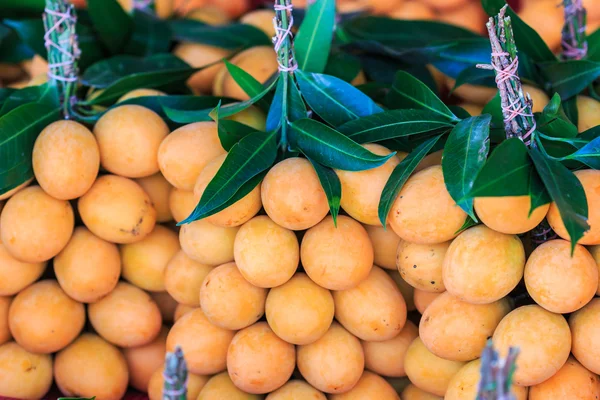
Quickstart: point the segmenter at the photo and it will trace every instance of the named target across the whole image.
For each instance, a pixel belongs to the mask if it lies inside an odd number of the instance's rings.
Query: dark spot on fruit
[[[429,282],[433,285],[435,284],[435,281],[433,281]]]
[[[417,265],[413,265],[413,268],[416,269],[417,267]]]
[[[427,316],[424,321],[426,323],[430,321],[430,316]]]

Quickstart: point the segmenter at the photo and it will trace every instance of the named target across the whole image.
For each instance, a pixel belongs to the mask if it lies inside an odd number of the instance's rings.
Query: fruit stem
[[[532,101],[530,95],[523,92],[521,81],[518,74],[518,61],[517,48],[514,39],[510,17],[505,15],[508,6],[504,6],[496,17],[491,17],[486,25],[489,34],[491,46],[491,64],[480,64],[476,67],[495,71],[496,81],[500,96],[506,134],[507,138],[518,137],[528,146],[535,146],[534,138],[536,125],[532,110]]]
[[[562,58],[566,60],[578,60],[583,59],[587,55],[588,45],[586,37],[586,27],[587,13],[585,8],[583,7],[582,0],[563,0],[564,12],[564,18],[565,22],[562,31]]]
[[[493,348],[492,341],[488,340],[487,346],[483,351],[481,357],[481,365],[480,369],[481,377],[478,394],[476,400],[516,400],[515,396],[511,392],[511,388],[513,377],[516,367],[515,361],[518,354],[518,348],[510,347],[506,358],[500,358],[498,352]]]
[[[76,101],[75,91],[77,87],[78,77],[78,68],[77,63],[80,53],[76,31],[76,23],[77,19],[74,6],[65,0],[46,0],[46,5],[43,17],[45,32],[44,38],[48,61],[48,85],[56,87],[63,114],[66,119],[71,118],[71,110]]]
[[[187,366],[180,346],[176,346],[174,353],[167,353],[163,375],[164,381],[163,400],[186,400],[187,394],[187,381],[188,375]]]

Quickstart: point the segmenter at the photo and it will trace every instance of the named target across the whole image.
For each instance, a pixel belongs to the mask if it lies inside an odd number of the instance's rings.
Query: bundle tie
[[[69,21],[75,24],[76,18],[71,12],[73,8],[69,8],[64,13],[45,8],[45,13],[58,18],[54,25],[44,33],[44,44],[49,53],[51,48],[57,49],[62,55],[66,57],[66,60],[59,62],[49,63],[48,68],[48,77],[63,82],[77,82],[78,78],[73,72],[73,67],[79,52],[77,45],[73,46],[74,54],[67,51],[61,46],[75,39],[72,37],[60,40],[58,43],[54,42],[51,38],[52,33],[57,32],[60,26],[66,22]],[[54,71],[61,69],[59,68],[64,67],[67,76],[57,75]]]
[[[294,21],[292,13],[293,8],[292,4],[283,5],[279,4],[274,4],[274,11],[286,12],[289,18],[288,27],[284,30],[277,22],[277,17],[274,18],[274,26],[276,33],[275,37],[273,39],[274,45],[274,49],[278,54],[285,40],[289,35],[290,43],[292,42],[292,34],[291,30],[293,26]],[[277,58],[279,72],[293,72],[298,69],[298,65],[291,53],[289,56],[289,61],[290,67],[286,66],[281,63],[280,57]]]

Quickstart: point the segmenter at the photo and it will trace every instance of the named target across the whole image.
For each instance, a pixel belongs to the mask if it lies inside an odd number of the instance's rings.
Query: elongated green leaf
[[[591,168],[596,170],[600,169],[600,137],[594,139],[569,156],[565,157],[565,159],[576,160],[581,162],[587,165]]]
[[[289,129],[289,123],[302,118],[307,118],[307,111],[299,91],[291,76],[285,74],[280,76],[275,95],[268,112],[266,126],[267,131],[273,131],[282,128],[282,136],[286,136]]]
[[[335,4],[335,0],[320,0],[312,4],[308,9],[304,19],[294,40],[294,45],[299,68],[307,72],[322,73],[325,69],[330,51],[334,31],[335,17],[336,13]]]
[[[592,34],[587,37],[588,46],[587,57],[588,60],[596,61],[600,62],[600,29],[596,29]]]
[[[262,132],[255,132],[245,137],[231,148],[224,162],[215,176],[207,186],[203,193],[199,203],[191,215],[178,224],[186,224],[211,215],[223,209],[221,207],[234,197],[243,185],[273,165],[277,154],[277,146],[275,133],[266,134]]]
[[[265,87],[251,75],[239,67],[225,60],[224,62],[227,69],[231,76],[234,80],[250,98],[257,96],[264,91]],[[262,110],[268,110],[270,103],[266,98],[260,98],[256,103]]]
[[[0,34],[3,36],[0,42],[0,59],[4,62],[10,62],[15,63],[30,59],[35,55],[35,52],[23,41],[15,31],[0,23]]]
[[[532,164],[527,152],[527,148],[519,138],[510,138],[503,142],[494,149],[475,181],[473,189],[469,195],[471,197],[490,197],[519,196],[529,194],[529,180]]]
[[[364,143],[377,142],[389,139],[443,130],[451,130],[455,125],[444,116],[427,110],[402,109],[387,111],[351,121],[339,127],[339,131],[358,143]]]
[[[590,141],[598,137],[600,137],[600,125],[593,127],[583,132],[579,135],[579,138],[585,140]]]
[[[402,108],[414,108],[427,110],[445,117],[450,120],[456,121],[458,120],[441,100],[423,83],[404,71],[398,71],[393,85],[388,95],[386,102],[390,107],[399,109]]]
[[[467,217],[464,223],[455,233],[455,235],[457,235],[466,230],[474,226],[476,226],[480,224],[477,220],[474,220],[471,216],[467,216]]]
[[[503,115],[501,105],[501,100],[498,92],[484,107],[481,114],[488,114],[492,116],[490,133],[491,143],[499,143],[506,139],[506,134],[503,119]]]
[[[358,57],[344,52],[338,51],[330,54],[324,73],[331,76],[334,76],[347,82],[352,82],[358,75],[361,70],[361,63]]]
[[[463,70],[481,63],[489,63],[491,50],[490,43],[487,38],[479,37],[457,40],[453,41],[446,46],[438,49],[435,53],[433,64],[435,67],[449,77],[456,79]]]
[[[19,36],[35,53],[40,55],[44,58],[46,58],[47,52],[44,43],[44,36],[45,30],[42,18],[38,18],[34,19],[14,20],[4,20],[3,23],[11,27],[17,32]]]
[[[496,87],[495,79],[495,75],[494,71],[480,68],[477,68],[476,66],[472,66],[465,69],[456,77],[454,88],[452,88],[452,91],[461,86],[465,84],[479,85],[481,86]]]
[[[133,15],[134,27],[129,40],[125,48],[125,53],[145,57],[155,54],[168,53],[171,42],[171,33],[167,20],[159,19],[144,12],[136,10]]]
[[[589,228],[587,221],[588,215],[588,207],[585,193],[581,184],[575,175],[564,166],[558,162],[545,157],[537,148],[533,147],[529,151],[535,167],[551,198],[555,202],[562,220],[570,238],[572,251],[579,240]]]
[[[117,0],[87,0],[87,8],[94,27],[105,46],[109,49],[112,54],[117,54],[126,44],[133,30],[134,25],[131,15],[125,12]]]
[[[375,155],[366,149],[337,131],[317,121],[309,119],[301,119],[292,123],[292,129],[290,137],[290,143],[308,157],[321,164],[331,168],[352,171],[360,171],[375,168],[385,163],[388,159],[392,157],[395,153],[385,156]]]
[[[478,175],[486,161],[489,150],[489,133],[491,116],[486,115],[467,118],[458,123],[451,132],[444,148],[444,156],[442,162],[442,166],[445,184],[450,195],[456,202],[473,220],[478,221],[473,211],[473,197],[469,196]]]
[[[184,20],[173,20],[170,24],[170,28],[173,32],[174,38],[180,41],[185,41],[199,43],[227,49],[241,49],[263,45],[272,45],[269,37],[261,30],[253,26],[244,24],[232,24],[221,26],[215,26],[207,25],[195,20],[186,19]]]
[[[563,103],[563,107],[565,114],[572,124],[576,126],[578,125],[578,119],[579,121],[578,112],[577,101],[577,97],[573,97],[569,99],[566,99]]]
[[[542,68],[542,72],[547,78],[550,83],[552,91],[559,93],[562,99],[567,99],[578,94],[590,85],[596,79],[600,76],[600,62],[596,62],[585,60],[572,60],[545,64]]]
[[[439,135],[429,139],[421,144],[416,148],[395,167],[382,192],[378,209],[378,217],[384,228],[387,224],[387,219],[392,206],[395,201],[398,194],[410,176],[414,171],[418,165],[440,139],[443,135]]]
[[[381,112],[383,111],[374,101],[350,84],[338,78],[322,74],[312,73],[297,70],[295,75],[304,99],[316,114],[317,114],[324,120],[334,126],[338,126],[348,121]]]
[[[47,89],[47,84],[44,85],[28,87],[13,91],[3,102],[0,108],[0,117],[6,114],[16,108],[22,105],[29,103],[37,102],[41,98],[43,93]]]
[[[218,134],[221,144],[226,151],[228,151],[243,138],[256,131],[256,129],[239,122],[231,120],[221,119],[219,117],[219,113],[221,105],[221,101],[209,115],[217,124]]]
[[[530,217],[534,210],[543,205],[550,203],[551,199],[540,177],[535,168],[531,168],[530,174],[529,185],[529,193],[531,204],[529,214]]]
[[[549,136],[560,138],[575,138],[578,134],[577,126],[571,123],[561,108],[561,103],[560,96],[555,93],[551,100],[540,115],[536,116],[537,129]]]
[[[308,158],[316,172],[320,182],[326,194],[330,210],[335,226],[337,226],[337,217],[339,213],[342,189],[340,180],[336,173],[330,168],[324,166]]]

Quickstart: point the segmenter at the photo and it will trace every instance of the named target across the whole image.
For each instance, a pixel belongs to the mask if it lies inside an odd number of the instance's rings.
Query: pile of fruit
[[[526,0],[507,9],[503,0],[321,0],[310,2],[277,0],[258,10],[246,0],[91,0],[68,3],[63,0],[0,1],[0,195],[0,398],[41,399],[53,389],[65,396],[117,400],[139,390],[151,399],[250,400],[328,399],[333,400],[474,400],[487,391],[508,390],[516,400],[600,399],[600,196],[600,30],[600,2],[568,0],[559,8],[553,0]],[[489,343],[502,358],[516,354],[516,369],[507,371],[499,386],[490,378]],[[181,389],[166,370],[165,355],[182,349],[188,379]]]

